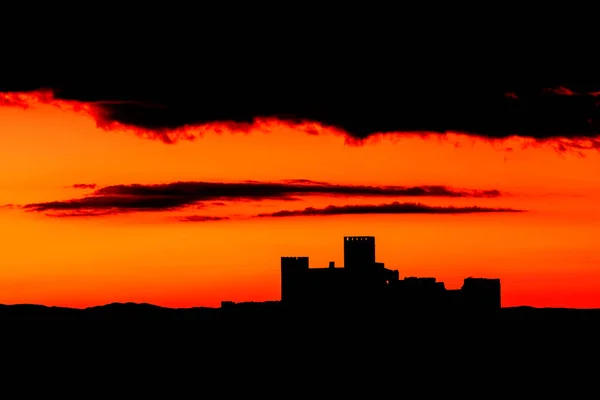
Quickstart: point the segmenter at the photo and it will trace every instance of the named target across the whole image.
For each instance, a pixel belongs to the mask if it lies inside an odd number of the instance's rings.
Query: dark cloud
[[[202,202],[243,201],[252,201],[272,199],[281,200],[295,200],[302,196],[321,195],[329,196],[362,197],[368,196],[381,197],[465,197],[488,198],[497,197],[503,194],[496,190],[480,190],[456,189],[443,186],[416,186],[410,187],[394,186],[341,185],[305,180],[288,180],[280,182],[267,182],[247,181],[230,183],[218,182],[177,182],[165,184],[147,185],[140,184],[107,186],[96,190],[88,196],[70,200],[28,204],[23,206],[25,210],[39,212],[52,212],[67,213],[70,217],[82,214],[86,216],[126,212],[159,211],[174,210],[189,206],[203,205]]]
[[[229,218],[230,217],[208,216],[194,215],[191,215],[187,216],[183,216],[177,217],[178,220],[184,222],[202,222],[217,221],[228,220]]]
[[[98,186],[95,184],[75,184],[71,186],[73,187],[71,188],[80,189],[94,189]]]
[[[600,149],[600,108],[598,98],[600,83],[591,81],[587,83],[556,79],[537,82],[518,80],[478,80],[479,73],[465,77],[466,70],[455,76],[453,70],[437,71],[430,66],[409,66],[392,63],[357,70],[351,65],[338,70],[320,63],[305,66],[303,70],[286,70],[285,63],[278,63],[257,73],[218,71],[203,63],[196,68],[212,68],[203,72],[183,70],[164,79],[150,72],[132,75],[124,70],[106,80],[101,76],[76,77],[49,79],[34,83],[0,83],[0,88],[5,94],[0,103],[25,106],[29,100],[8,95],[9,91],[18,91],[48,88],[60,100],[83,102],[102,128],[129,127],[142,135],[171,143],[181,139],[195,139],[211,128],[220,131],[248,131],[254,127],[263,127],[275,120],[302,127],[309,132],[318,133],[319,129],[309,124],[313,122],[343,133],[355,143],[377,134],[411,133],[430,134],[461,133],[489,139],[500,139],[516,136],[541,140],[552,139],[574,140],[579,147]],[[50,101],[46,92],[44,101]]]
[[[496,26],[489,18],[472,18],[469,12],[442,13],[437,18],[426,12],[422,18],[379,8],[374,15],[362,8],[332,16],[312,11],[300,16],[298,7],[273,16],[274,10],[242,13],[243,17],[233,17],[232,12],[211,14],[210,21],[182,21],[183,13],[198,18],[195,12],[168,14],[163,6],[157,19],[123,17],[121,29],[111,18],[110,30],[87,26],[66,29],[67,21],[53,21],[42,32],[25,53],[19,45],[11,55],[7,45],[3,52],[3,72],[0,77],[0,92],[52,89],[58,98],[86,102],[97,107],[96,117],[100,125],[109,128],[115,123],[153,131],[154,137],[169,143],[178,138],[195,138],[200,130],[175,133],[170,130],[221,121],[234,122],[243,130],[257,118],[277,117],[289,121],[316,121],[345,131],[350,138],[361,139],[379,132],[461,132],[488,138],[503,138],[515,135],[536,139],[554,138],[583,139],[598,138],[600,115],[593,95],[563,95],[569,92],[587,94],[600,92],[594,24],[582,18],[535,16],[508,8]],[[86,47],[58,39],[61,29],[65,38],[77,31],[86,41]],[[154,30],[145,25],[134,26],[152,20],[162,28]],[[519,29],[515,19],[522,20],[526,29]],[[34,72],[24,66],[37,65]]]
[[[90,209],[84,209],[80,210],[74,209],[76,210],[60,211],[61,212],[54,211],[49,213],[47,212],[43,213],[47,216],[62,218],[68,218],[75,217],[79,218],[84,217],[96,217],[109,215],[121,212],[114,209],[98,210]]]
[[[519,210],[507,208],[491,208],[474,206],[466,207],[442,206],[430,206],[419,203],[405,203],[393,202],[393,203],[373,205],[349,205],[339,206],[333,205],[323,208],[316,208],[310,207],[300,210],[284,210],[271,213],[258,214],[257,217],[277,217],[310,216],[345,215],[356,214],[455,214],[478,213],[503,212],[521,212],[524,210]]]

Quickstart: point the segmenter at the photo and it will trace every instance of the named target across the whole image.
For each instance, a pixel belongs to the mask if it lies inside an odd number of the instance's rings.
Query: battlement
[[[375,236],[344,236],[344,268],[355,270],[366,268],[370,269],[373,267],[376,261],[375,254]]]
[[[281,257],[281,265],[282,271],[297,270],[307,270],[309,267],[309,257]]]
[[[372,236],[345,236],[344,239],[344,241],[374,241],[376,237]]]

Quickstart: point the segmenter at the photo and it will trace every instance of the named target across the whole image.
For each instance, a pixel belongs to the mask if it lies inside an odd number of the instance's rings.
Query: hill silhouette
[[[314,324],[321,328],[329,328],[334,329],[336,325],[368,322],[372,324],[385,324],[387,328],[409,324],[408,328],[404,325],[404,333],[441,323],[450,324],[456,328],[486,325],[499,329],[506,328],[540,329],[555,326],[566,326],[573,329],[600,328],[600,309],[544,308],[525,306],[501,308],[500,312],[493,316],[484,316],[461,313],[407,313],[391,314],[386,310],[382,311],[366,307],[357,309],[352,313],[337,311],[333,313],[326,309],[316,312],[291,312],[278,301],[238,303],[234,306],[210,307],[170,308],[146,303],[113,303],[85,308],[71,308],[30,304],[0,305],[0,322],[3,331],[18,330],[27,330],[34,326],[40,329],[52,328],[57,329],[78,326],[83,329],[87,328],[118,327],[134,330],[141,329],[148,323],[159,325],[158,331],[177,329],[200,329],[204,330],[226,328],[232,324],[249,323],[254,324],[253,329],[257,330],[297,323],[309,327]],[[418,320],[418,325],[409,325]]]
[[[0,339],[8,352],[16,350],[22,360],[35,361],[41,377],[67,365],[69,376],[84,375],[71,383],[72,387],[83,384],[112,392],[125,390],[153,394],[157,385],[164,384],[165,395],[176,398],[181,390],[187,394],[199,381],[204,389],[235,395],[271,392],[283,387],[298,393],[328,393],[332,395],[350,395],[359,389],[373,398],[385,396],[397,390],[388,385],[398,385],[430,393],[445,392],[447,385],[465,385],[459,390],[465,395],[483,390],[501,394],[531,389],[538,393],[555,391],[549,381],[538,387],[538,378],[548,380],[557,375],[564,384],[568,372],[580,379],[590,361],[597,358],[600,327],[600,309],[582,310],[523,307],[503,308],[493,317],[474,318],[466,315],[397,315],[360,309],[356,314],[333,315],[326,312],[319,315],[285,313],[279,302],[242,304],[238,307],[168,309],[151,304],[115,303],[82,309],[33,305],[0,305]]]

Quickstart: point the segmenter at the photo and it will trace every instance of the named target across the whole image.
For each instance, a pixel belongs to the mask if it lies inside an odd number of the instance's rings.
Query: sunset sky
[[[444,118],[436,119],[442,106],[420,114],[414,112],[425,100],[416,98],[415,109],[385,109],[361,118],[343,120],[335,108],[291,103],[301,116],[288,119],[285,106],[262,113],[269,105],[260,103],[246,115],[237,109],[219,114],[189,118],[192,107],[167,116],[168,107],[148,95],[138,110],[135,96],[114,97],[96,87],[86,95],[34,84],[0,92],[0,213],[2,248],[0,263],[0,304],[32,303],[59,306],[84,307],[115,302],[145,302],[170,307],[219,306],[222,300],[243,301],[280,300],[280,256],[309,256],[311,267],[325,267],[330,260],[343,265],[343,235],[375,235],[378,261],[406,276],[435,277],[449,288],[459,288],[466,276],[502,279],[502,306],[573,307],[600,307],[600,141],[597,137],[600,92],[558,85],[519,90],[490,90],[489,96],[502,111],[488,112],[487,105],[463,111],[445,97]],[[391,114],[404,121],[394,125]]]

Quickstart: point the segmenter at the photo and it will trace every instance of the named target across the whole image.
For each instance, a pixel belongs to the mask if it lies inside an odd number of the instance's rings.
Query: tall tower
[[[287,303],[297,303],[302,301],[305,294],[305,290],[306,274],[308,273],[309,265],[309,257],[281,257],[281,301]]]
[[[372,268],[375,263],[375,236],[344,236],[344,268],[352,270],[360,270]]]

